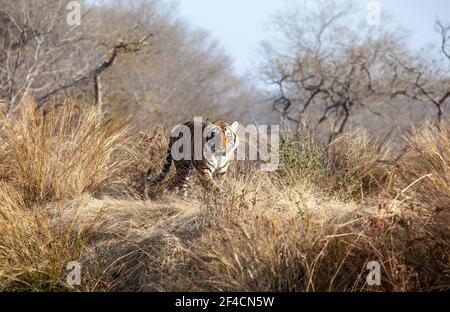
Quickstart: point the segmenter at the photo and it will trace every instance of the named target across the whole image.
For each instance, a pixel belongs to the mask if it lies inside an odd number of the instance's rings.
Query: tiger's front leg
[[[216,191],[221,192],[222,190],[219,184],[214,180],[213,175],[209,170],[202,170],[200,173],[200,181],[203,186],[206,190],[212,191]]]
[[[193,169],[191,164],[177,163],[176,164],[177,170],[175,175],[169,185],[169,189],[180,188],[181,190],[182,195],[184,199],[187,199],[188,195],[188,185],[190,177],[192,170]]]

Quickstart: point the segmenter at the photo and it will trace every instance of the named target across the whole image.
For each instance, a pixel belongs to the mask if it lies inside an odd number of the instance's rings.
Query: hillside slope
[[[32,99],[27,99],[16,116],[2,118],[0,161],[0,284],[1,290],[142,291],[375,291],[448,290],[450,285],[449,247],[450,169],[450,128],[439,130],[430,125],[414,131],[407,139],[408,148],[400,158],[392,160],[385,148],[365,138],[362,132],[357,131],[340,136],[330,146],[321,147],[307,134],[292,138],[284,138],[281,148],[282,167],[275,173],[260,172],[252,162],[239,162],[234,165],[227,180],[224,194],[207,194],[193,179],[191,196],[186,201],[162,186],[152,190],[150,200],[144,196],[143,179],[148,166],[156,176],[161,167],[166,147],[164,131],[158,128],[150,134],[136,133],[127,121],[108,113],[100,113],[94,108],[71,104],[53,108],[44,114],[35,110]],[[66,264],[71,261],[81,262],[81,286],[68,286]],[[367,285],[367,262],[378,261],[381,267],[381,286]]]

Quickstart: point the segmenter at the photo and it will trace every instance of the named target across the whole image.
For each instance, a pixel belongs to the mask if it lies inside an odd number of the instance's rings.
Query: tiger
[[[168,147],[164,164],[160,176],[153,180],[150,177],[151,173],[151,169],[147,170],[146,181],[147,186],[155,186],[163,182],[166,178],[173,163],[176,169],[175,175],[169,184],[168,190],[172,190],[176,188],[181,188],[183,198],[187,198],[188,194],[188,185],[191,173],[195,169],[199,174],[199,179],[201,183],[206,190],[222,192],[222,188],[230,164],[234,153],[239,144],[239,139],[237,133],[239,125],[238,121],[229,124],[222,120],[214,121],[207,119],[206,121],[200,120],[189,121],[173,128]],[[186,135],[189,141],[183,141]],[[195,141],[198,136],[199,138],[198,145]],[[186,142],[179,148],[180,142]],[[214,181],[216,176],[218,181]],[[200,136],[195,135],[199,132]]]

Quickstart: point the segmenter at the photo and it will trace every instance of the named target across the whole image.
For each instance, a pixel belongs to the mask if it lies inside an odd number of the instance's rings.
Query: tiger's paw
[[[225,194],[225,190],[221,187],[218,186],[214,188],[214,192],[217,194],[221,195]]]

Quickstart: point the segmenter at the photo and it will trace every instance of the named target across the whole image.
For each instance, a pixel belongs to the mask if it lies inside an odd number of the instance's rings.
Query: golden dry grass
[[[428,124],[419,129],[413,127],[412,134],[406,137],[407,149],[400,159],[403,171],[403,184],[405,185],[410,181],[414,181],[418,179],[424,179],[412,188],[410,195],[417,199],[419,203],[426,203],[432,205],[434,208],[446,212],[450,206],[450,127],[447,123],[439,130],[431,124]]]
[[[1,141],[4,156],[4,160],[1,173],[2,177],[21,190],[27,201],[32,202],[38,201],[43,202],[68,198],[73,198],[85,192],[97,192],[104,188],[121,182],[120,177],[117,173],[129,160],[123,156],[126,152],[126,141],[129,135],[128,128],[125,121],[115,116],[105,116],[98,113],[94,107],[81,108],[73,103],[68,103],[62,107],[54,107],[44,114],[36,109],[32,99],[28,98],[20,106],[16,116],[9,118],[2,118],[2,126],[3,130]]]
[[[33,101],[27,100],[21,107],[19,116],[2,118],[0,160],[0,288],[4,290],[139,291],[411,291],[449,290],[450,286],[449,245],[449,131],[437,131],[431,125],[415,131],[406,139],[410,147],[397,163],[392,162],[385,148],[368,139],[360,132],[349,133],[337,139],[328,147],[317,146],[312,138],[302,138],[311,144],[299,151],[301,145],[286,141],[282,157],[283,163],[279,173],[261,173],[253,163],[237,162],[226,181],[224,195],[209,196],[195,182],[189,199],[185,202],[175,193],[161,192],[153,199],[144,199],[143,178],[148,167],[155,176],[162,165],[166,148],[163,129],[157,129],[150,134],[137,133],[122,118],[70,103],[50,109],[45,115],[35,110]],[[82,265],[82,286],[69,287],[65,282],[68,261],[80,261]],[[379,261],[382,269],[382,286],[369,286],[366,281],[368,261]]]

